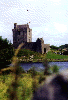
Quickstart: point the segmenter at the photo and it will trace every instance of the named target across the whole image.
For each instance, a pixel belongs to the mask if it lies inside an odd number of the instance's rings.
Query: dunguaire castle
[[[14,29],[12,29],[13,33],[13,46],[15,49],[20,45],[18,44],[24,43],[24,46],[23,44],[22,49],[25,48],[25,49],[29,49],[33,51],[38,52],[44,54],[42,53],[47,53],[50,49],[50,44],[44,44],[44,42],[43,38],[37,38],[36,42],[32,42],[32,29],[30,29],[28,23],[26,24],[21,25],[17,25],[17,23],[14,23]]]

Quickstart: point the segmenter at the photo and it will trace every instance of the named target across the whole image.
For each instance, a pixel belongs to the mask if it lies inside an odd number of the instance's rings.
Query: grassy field
[[[49,62],[50,61],[68,61],[68,56],[66,55],[62,55],[56,54],[51,51],[49,51],[46,56]]]
[[[19,62],[23,62],[21,63],[26,62],[24,63],[29,62],[31,62],[29,61],[34,62],[43,62],[43,61],[46,57],[48,61],[63,61],[61,62],[66,61],[68,61],[68,55],[63,55],[55,54],[54,52],[50,51],[46,54],[42,54],[38,53],[37,55],[37,53],[33,55],[33,58],[27,57],[25,56],[24,58],[23,56],[19,57],[18,56]]]

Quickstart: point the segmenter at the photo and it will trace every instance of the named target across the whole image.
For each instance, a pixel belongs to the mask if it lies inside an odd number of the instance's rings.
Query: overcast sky
[[[29,27],[32,29],[32,41],[35,42],[38,37],[41,38],[43,37],[45,45],[46,44],[48,44],[58,46],[65,44],[68,44],[68,0],[0,0],[0,36],[4,37],[2,38],[7,38],[9,41],[10,39],[13,44],[13,35],[12,30],[14,27],[14,23],[17,23],[18,25],[25,24],[29,23]],[[27,10],[28,8],[28,12]]]

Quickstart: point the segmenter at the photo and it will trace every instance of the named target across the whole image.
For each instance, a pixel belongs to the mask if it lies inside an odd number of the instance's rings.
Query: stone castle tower
[[[24,46],[23,44],[22,49],[25,48],[25,49],[29,49],[33,51],[43,53],[41,54],[48,52],[50,49],[50,44],[44,44],[44,42],[43,38],[37,38],[36,42],[32,42],[32,29],[30,29],[28,23],[26,24],[21,25],[17,25],[17,23],[14,23],[14,29],[12,29],[13,33],[13,46],[15,49],[20,45],[18,44],[24,43]]]
[[[14,23],[14,29],[12,29],[13,33],[13,46],[16,47],[23,42],[23,43],[28,42],[32,42],[32,29],[30,29],[28,23],[23,25],[17,25],[17,23]]]

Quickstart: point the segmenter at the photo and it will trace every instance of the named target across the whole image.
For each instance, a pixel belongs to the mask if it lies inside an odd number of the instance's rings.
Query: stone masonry
[[[50,50],[50,44],[44,44],[44,42],[43,38],[37,38],[36,42],[32,42],[32,29],[30,29],[28,23],[26,24],[21,25],[17,25],[17,23],[14,23],[14,29],[12,29],[13,33],[13,46],[15,49],[20,45],[18,44],[24,43],[24,46],[23,44],[22,49],[25,48],[25,49],[29,49],[33,51],[43,53],[41,54],[46,53]]]

